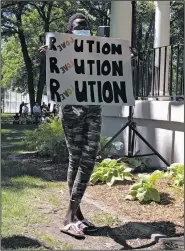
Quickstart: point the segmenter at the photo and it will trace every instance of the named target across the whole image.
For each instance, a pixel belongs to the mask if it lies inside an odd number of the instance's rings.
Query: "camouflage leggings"
[[[68,149],[69,153],[69,163],[67,179],[70,187],[71,187],[70,196],[71,194],[71,200],[76,200],[81,201],[93,170],[98,150],[100,138],[101,128],[101,106],[76,106],[66,105],[62,110],[63,116],[62,121]]]

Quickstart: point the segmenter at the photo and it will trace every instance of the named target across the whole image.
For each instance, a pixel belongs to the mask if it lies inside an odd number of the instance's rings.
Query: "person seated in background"
[[[58,112],[57,105],[55,103],[53,107],[53,112],[54,116],[56,116]]]
[[[27,104],[25,103],[22,110],[22,116],[25,118],[27,118],[29,110]]]
[[[35,124],[38,125],[40,116],[41,116],[41,109],[38,103],[37,102],[33,108],[33,113],[35,120]]]
[[[20,119],[19,121],[20,117],[18,113],[16,113],[15,116],[13,116],[14,119],[13,124],[19,124],[20,123]]]
[[[41,106],[41,112],[46,105],[45,102],[43,102]]]
[[[43,118],[44,117],[48,117],[50,115],[50,111],[48,106],[44,103],[43,104],[43,105],[41,109],[42,113]]]
[[[19,112],[20,116],[22,116],[22,110],[24,105],[24,101],[22,101],[20,105]]]

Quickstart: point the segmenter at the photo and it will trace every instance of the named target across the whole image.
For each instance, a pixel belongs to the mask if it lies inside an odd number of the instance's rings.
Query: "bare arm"
[[[48,48],[48,46],[46,45],[44,45],[39,48],[39,52],[46,52]]]

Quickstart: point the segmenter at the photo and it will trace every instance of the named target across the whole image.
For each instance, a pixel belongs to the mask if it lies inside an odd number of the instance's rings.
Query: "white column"
[[[132,6],[131,1],[112,1],[111,4],[111,14],[110,33],[110,37],[118,38],[130,41],[130,46],[131,44],[131,39],[132,21]]]
[[[155,13],[155,31],[154,48],[162,47],[161,50],[161,59],[160,66],[159,65],[159,49],[156,49],[155,52],[156,56],[155,61],[155,65],[159,70],[159,66],[160,68],[160,95],[163,95],[163,89],[164,77],[165,67],[164,69],[165,63],[165,47],[162,46],[168,46],[170,43],[170,1],[155,1],[155,8],[156,6]],[[168,79],[169,67],[168,69],[169,61],[169,57],[170,55],[169,46],[167,50],[166,61],[166,66],[165,87],[165,95],[168,95]],[[156,78],[155,84],[158,85],[158,83],[159,79]]]

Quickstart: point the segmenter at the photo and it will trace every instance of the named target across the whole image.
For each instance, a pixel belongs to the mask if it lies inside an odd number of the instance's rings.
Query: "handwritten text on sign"
[[[46,37],[47,45],[50,45],[46,55],[46,71],[47,87],[49,99],[58,103],[76,105],[134,105],[131,66],[129,46],[129,42],[118,39],[97,37],[77,36],[69,34],[53,33],[47,33]]]

